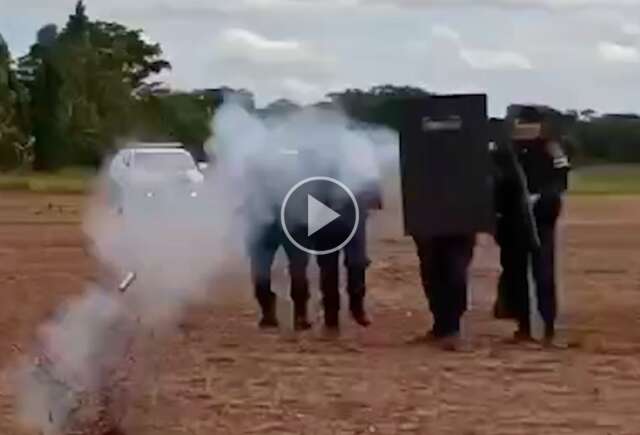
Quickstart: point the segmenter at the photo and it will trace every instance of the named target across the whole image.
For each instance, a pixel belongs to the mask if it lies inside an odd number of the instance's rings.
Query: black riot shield
[[[403,117],[400,128],[400,154],[405,234],[421,238],[487,232],[493,232],[494,224],[492,193],[491,160],[489,152],[489,131],[487,115],[487,99],[485,95],[453,95],[408,99],[402,103]]]

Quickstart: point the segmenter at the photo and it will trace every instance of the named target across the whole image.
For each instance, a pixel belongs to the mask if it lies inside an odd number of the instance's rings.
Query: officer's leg
[[[446,326],[446,321],[445,317],[446,307],[443,298],[447,290],[445,286],[443,272],[444,264],[442,261],[441,239],[436,238],[432,239],[426,239],[414,238],[417,248],[420,265],[420,271],[423,287],[434,321],[432,335],[437,338],[445,336]]]
[[[442,250],[442,254],[445,260],[446,288],[443,292],[443,324],[441,333],[445,336],[457,336],[460,331],[460,321],[467,308],[468,284],[468,271],[473,255],[473,250],[475,243],[475,236],[457,236],[445,239],[442,243],[446,243]]]
[[[500,249],[500,261],[501,271],[498,282],[497,297],[494,307],[494,317],[498,319],[506,319],[515,318],[515,314],[513,288],[513,276],[514,270],[513,259],[514,243],[512,226],[506,217],[501,217],[497,222],[496,240]]]
[[[308,314],[309,286],[307,274],[308,260],[308,254],[295,246],[285,237],[283,245],[289,261],[289,273],[291,281],[290,293],[294,306],[294,329],[301,330],[311,329],[311,325],[308,320]]]
[[[512,246],[506,245],[500,246],[500,259],[501,271],[498,282],[498,295],[496,303],[494,307],[494,316],[498,319],[515,319],[516,306],[513,284],[514,267],[513,260],[514,251]]]
[[[555,334],[555,323],[557,307],[556,290],[555,263],[555,224],[539,225],[539,231],[541,244],[541,248],[533,257],[533,268],[538,304],[538,309],[545,325],[545,338],[552,339]]]
[[[528,281],[527,258],[529,247],[524,237],[521,223],[514,215],[500,218],[497,227],[497,237],[500,248],[500,262],[502,270],[498,285],[498,300],[495,307],[495,317],[501,319],[513,319],[517,321],[521,313],[528,312]]]
[[[529,339],[531,336],[530,313],[529,278],[531,273],[532,259],[532,255],[529,248],[526,244],[514,242],[508,252],[509,258],[508,265],[510,266],[505,270],[506,284],[512,305],[513,312],[518,328],[515,338],[519,340],[524,339]]]
[[[320,271],[320,288],[322,293],[324,310],[325,326],[330,329],[337,329],[339,325],[340,295],[339,290],[339,252],[323,255],[317,257],[317,261]]]
[[[370,260],[367,256],[366,223],[365,218],[361,218],[357,231],[350,243],[344,248],[345,256],[345,266],[347,270],[347,290],[349,297],[350,309],[353,319],[362,326],[369,326],[371,321],[366,312],[364,302],[366,291],[366,270],[370,264]]]
[[[275,295],[272,291],[271,286],[271,269],[278,246],[277,242],[273,237],[273,232],[269,229],[263,229],[251,242],[250,254],[251,258],[251,274],[256,298],[260,306],[262,313],[262,318],[259,325],[264,328],[275,327],[278,325],[275,309]]]

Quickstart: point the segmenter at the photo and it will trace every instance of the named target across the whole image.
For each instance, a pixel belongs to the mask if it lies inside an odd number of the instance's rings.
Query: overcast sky
[[[113,20],[144,30],[150,39],[161,43],[174,68],[166,79],[175,87],[187,89],[225,85],[248,88],[255,91],[259,105],[282,96],[306,103],[322,98],[328,91],[387,83],[417,85],[434,92],[484,92],[488,93],[492,115],[501,115],[509,102],[534,102],[547,103],[563,109],[593,108],[601,112],[640,112],[640,0],[86,0],[89,15],[94,19]],[[76,0],[0,0],[0,29],[15,56],[24,53],[32,42],[37,29],[50,21],[63,26]]]

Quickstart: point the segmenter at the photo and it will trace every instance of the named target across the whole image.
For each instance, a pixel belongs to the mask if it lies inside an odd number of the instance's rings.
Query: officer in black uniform
[[[366,187],[354,193],[359,209],[359,218],[357,227],[353,237],[342,250],[344,254],[344,265],[347,271],[347,291],[349,298],[349,307],[351,315],[355,322],[364,327],[368,327],[372,323],[366,311],[364,302],[366,293],[366,271],[370,264],[370,260],[367,255],[367,239],[366,228],[368,216],[371,209],[382,209],[382,197],[379,185],[375,182],[370,182]],[[327,330],[336,332],[339,328],[340,295],[339,288],[339,263],[340,251],[317,256],[317,261],[320,271],[320,287],[323,297],[323,302],[325,326]],[[319,250],[330,249],[340,244],[344,239],[344,235],[350,232],[353,228],[339,228],[332,234],[324,234],[322,239],[315,245]],[[333,203],[329,195],[322,195],[329,206],[340,214],[344,205]]]
[[[253,182],[245,205],[249,226],[247,244],[251,265],[251,275],[256,298],[262,311],[262,317],[258,325],[263,329],[279,327],[276,312],[276,297],[271,287],[271,270],[278,248],[283,247],[289,262],[288,268],[290,279],[290,293],[294,308],[294,329],[299,330],[311,329],[307,314],[309,295],[309,287],[307,274],[308,254],[291,243],[284,233],[280,220],[280,210],[287,191],[296,182],[296,168],[299,150],[280,149],[271,152],[277,156],[268,162],[266,156],[253,169]],[[289,231],[295,237],[298,233],[305,234],[306,228],[300,223],[297,227],[295,222],[290,222]],[[280,165],[286,165],[280,172]]]
[[[557,305],[555,259],[555,243],[556,227],[562,206],[562,197],[567,188],[567,178],[570,165],[567,157],[559,142],[551,138],[547,109],[534,106],[512,106],[509,110],[508,122],[512,125],[511,146],[502,150],[503,168],[507,168],[498,186],[497,195],[498,226],[497,239],[500,246],[503,271],[499,285],[499,295],[496,311],[497,317],[514,317],[518,325],[515,335],[516,340],[531,340],[529,289],[529,275],[533,278],[537,300],[537,307],[544,323],[545,342],[552,343],[555,336],[555,325]]]
[[[432,329],[427,333],[427,340],[446,350],[460,350],[466,347],[461,331],[461,322],[468,305],[468,271],[473,258],[476,234],[493,232],[493,210],[491,186],[491,162],[488,148],[487,95],[439,95],[403,101],[403,120],[400,130],[400,155],[405,233],[413,238],[417,248],[422,284],[434,320]]]

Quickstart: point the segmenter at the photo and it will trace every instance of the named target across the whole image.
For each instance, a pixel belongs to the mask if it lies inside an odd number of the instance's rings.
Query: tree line
[[[92,20],[87,15],[84,3],[80,1],[62,29],[50,24],[41,28],[27,54],[14,59],[0,34],[0,171],[18,168],[48,171],[68,166],[98,166],[103,158],[131,138],[147,141],[180,141],[199,158],[203,157],[203,144],[212,135],[210,119],[227,92],[243,98],[249,108],[260,114],[282,113],[299,108],[298,104],[285,100],[279,100],[257,111],[250,91],[219,88],[181,92],[169,91],[157,78],[158,74],[171,68],[171,64],[165,59],[160,45],[149,41],[141,30],[130,29],[118,23]],[[640,118],[636,115],[596,115],[592,110],[557,112],[561,136],[580,159],[585,161],[640,162]],[[327,100],[315,106],[337,105],[356,120],[393,127],[398,125],[400,114],[393,102],[400,97],[430,95],[427,91],[416,87],[385,85],[366,90],[349,89],[327,95]]]
[[[548,115],[549,123],[554,134],[567,148],[574,162],[581,164],[608,162],[615,163],[640,163],[640,116],[636,114],[598,114],[590,108],[579,112],[575,110],[561,111],[544,106],[544,110]],[[344,108],[349,115],[361,121],[385,125],[392,128],[401,124],[400,111],[394,101],[397,97],[416,96],[428,96],[428,92],[422,89],[408,86],[401,87],[385,85],[374,87],[367,91],[351,89],[338,93],[329,94],[330,101]],[[491,134],[504,134],[504,119],[492,118],[490,126],[501,129],[501,133],[492,132]]]
[[[41,28],[27,54],[14,60],[4,40],[0,37],[0,169],[27,167],[37,170],[54,170],[68,165],[97,166],[105,155],[118,147],[119,142],[131,138],[154,141],[179,141],[196,148],[210,136],[209,121],[212,114],[212,104],[204,94],[167,92],[153,77],[172,66],[164,59],[160,45],[148,41],[141,30],[132,30],[118,23],[89,20],[83,2],[79,0],[74,11],[61,31],[52,23]]]

